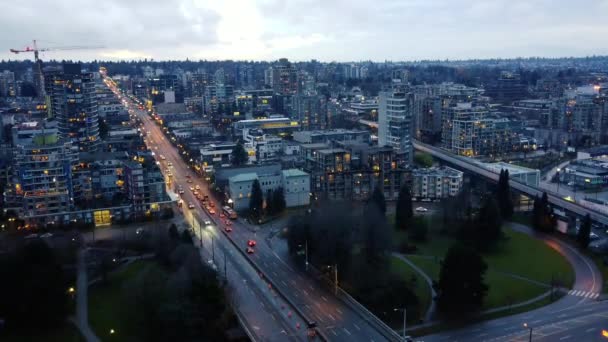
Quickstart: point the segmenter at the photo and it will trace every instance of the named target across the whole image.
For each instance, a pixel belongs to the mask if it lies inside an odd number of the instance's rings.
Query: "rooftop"
[[[230,176],[229,181],[234,183],[239,182],[247,182],[256,180],[258,177],[256,173],[242,173],[244,174],[239,174],[231,177]]]
[[[290,177],[305,176],[309,176],[309,174],[305,172],[298,169],[290,169],[286,170],[283,170],[282,172],[284,177]]]

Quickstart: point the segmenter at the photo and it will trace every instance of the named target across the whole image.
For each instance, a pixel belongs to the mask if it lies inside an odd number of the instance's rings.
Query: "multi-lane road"
[[[190,185],[199,185],[202,192],[215,201],[207,186],[187,165],[179,155],[179,150],[169,141],[158,124],[145,112],[130,103],[129,107],[143,125],[142,131],[146,132],[146,143],[158,158],[161,154],[166,160],[161,161],[161,169],[164,173],[169,168],[172,174],[172,184],[182,184],[186,191],[182,196],[184,203],[183,210],[188,212],[187,203],[195,204],[193,211],[203,218],[212,217],[218,225],[210,235],[203,231],[204,240],[213,234],[215,247],[221,246],[223,250],[228,251],[227,255],[233,257],[233,264],[244,269],[252,269],[252,263],[263,272],[263,277],[258,274],[257,278],[265,282],[265,287],[258,296],[260,304],[259,310],[267,309],[266,315],[258,312],[254,319],[269,321],[284,317],[293,335],[299,333],[300,337],[304,336],[303,330],[307,321],[316,322],[320,334],[333,341],[383,341],[397,338],[395,333],[387,338],[373,325],[369,322],[369,318],[355,311],[334,296],[332,292],[322,287],[292,264],[290,259],[280,256],[274,250],[270,242],[241,220],[234,221],[232,233],[223,233],[223,225],[217,214],[209,215],[200,205],[192,193],[188,189]],[[254,254],[243,253],[247,246],[247,241],[252,239],[257,241]],[[275,306],[261,305],[265,301],[280,301],[284,296],[285,300]],[[251,287],[251,279],[245,279],[238,283],[244,287]],[[280,328],[267,328],[272,331],[287,330],[284,326]],[[221,203],[215,202],[216,211],[220,211]],[[223,266],[221,259],[217,266],[221,270]],[[210,240],[204,242],[205,247],[209,248]],[[187,183],[188,176],[194,183]],[[228,267],[229,278],[231,271],[229,262]],[[269,288],[269,283],[274,284],[273,288]],[[195,234],[199,233],[195,226]],[[167,167],[169,161],[172,167]],[[216,248],[216,261],[218,257]]]

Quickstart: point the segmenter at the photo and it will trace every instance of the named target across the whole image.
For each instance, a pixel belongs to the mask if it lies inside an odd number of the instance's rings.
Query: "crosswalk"
[[[592,299],[596,299],[600,295],[599,293],[591,292],[580,290],[570,290],[568,293],[568,295],[587,298]]]

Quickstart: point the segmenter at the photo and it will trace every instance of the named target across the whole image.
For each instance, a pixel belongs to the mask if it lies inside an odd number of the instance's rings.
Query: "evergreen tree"
[[[266,205],[266,210],[265,210],[267,215],[274,215],[276,211],[276,209],[274,206],[273,191],[270,189],[268,189],[266,195],[265,199]]]
[[[286,207],[286,203],[282,187],[278,187],[280,188],[275,189],[273,193],[272,199],[273,203],[273,207],[275,211],[275,214],[279,214],[283,212],[284,211]]]
[[[480,210],[476,225],[476,234],[475,239],[478,243],[478,246],[483,248],[496,244],[502,236],[502,221],[499,209],[495,199],[489,195]]]
[[[413,216],[413,204],[411,198],[411,193],[409,188],[406,184],[400,189],[396,206],[395,219],[395,228],[398,230],[404,230],[408,228],[408,224]]]
[[[183,230],[181,234],[180,238],[182,242],[191,245],[193,245],[193,240],[191,235],[189,231],[187,230]]]
[[[384,216],[386,213],[386,203],[383,191],[382,190],[382,185],[383,184],[379,183],[378,184],[374,189],[369,200],[370,203],[375,205],[380,211]]]
[[[501,214],[503,218],[508,219],[512,217],[514,209],[513,206],[513,202],[511,196],[509,181],[509,174],[508,170],[503,169],[500,173],[498,184],[497,193],[497,199]]]
[[[589,214],[587,214],[581,223],[577,234],[577,240],[579,244],[582,249],[586,249],[588,246],[590,242],[591,224],[591,219]]]
[[[251,195],[250,199],[249,208],[249,213],[250,217],[256,221],[262,217],[263,203],[264,200],[262,190],[259,182],[256,178],[252,185]]]
[[[233,166],[238,166],[245,165],[248,161],[248,155],[242,143],[239,142],[233,149],[231,153],[231,162]]]
[[[533,227],[537,230],[544,232],[550,232],[554,231],[556,223],[555,219],[553,216],[551,207],[548,201],[548,196],[544,192],[541,198],[536,197],[534,202],[533,211]]]
[[[437,293],[437,306],[440,311],[445,314],[460,314],[472,312],[482,307],[484,298],[487,294],[488,288],[484,281],[487,265],[479,253],[463,245],[458,244],[449,248],[444,259],[441,264],[439,279],[433,286]]]

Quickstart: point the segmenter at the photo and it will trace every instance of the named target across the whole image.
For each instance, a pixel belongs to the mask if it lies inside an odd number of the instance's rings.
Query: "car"
[[[166,159],[164,155],[161,154],[160,157],[161,160],[165,160]]]
[[[192,179],[187,179],[187,183],[193,183]]]
[[[209,209],[209,214],[214,215],[216,214],[216,211],[212,208]]]
[[[215,207],[215,203],[211,201],[209,201],[209,206],[213,208]]]
[[[254,249],[252,247],[248,247],[247,246],[246,251],[248,254],[252,254],[254,253]]]
[[[141,233],[142,235],[145,231],[145,229],[143,228],[139,228],[137,229],[136,230],[136,234],[140,235]]]
[[[417,212],[427,212],[428,210],[427,208],[423,207],[418,207],[414,210]]]
[[[250,247],[253,247],[257,245],[255,244],[257,244],[255,240],[250,239],[247,241],[247,245]]]
[[[193,192],[194,196],[200,195],[199,194],[199,192],[195,190]]]
[[[204,223],[205,226],[211,226],[212,224],[213,223],[209,220],[205,220]]]
[[[232,225],[232,221],[228,220],[226,220],[225,225],[230,226]]]
[[[172,162],[168,162],[167,164],[170,168],[171,167],[173,166]]]
[[[194,187],[192,186],[189,187],[190,191],[194,191]]]
[[[228,226],[225,226],[224,228],[226,232],[231,232],[232,231],[232,227]]]
[[[220,212],[219,217],[223,219],[225,218],[225,215],[222,213],[221,214]]]
[[[195,205],[191,202],[189,202],[188,207],[190,209],[194,209],[195,207]]]
[[[195,188],[196,190],[200,190],[200,186],[198,185],[196,185]]]

